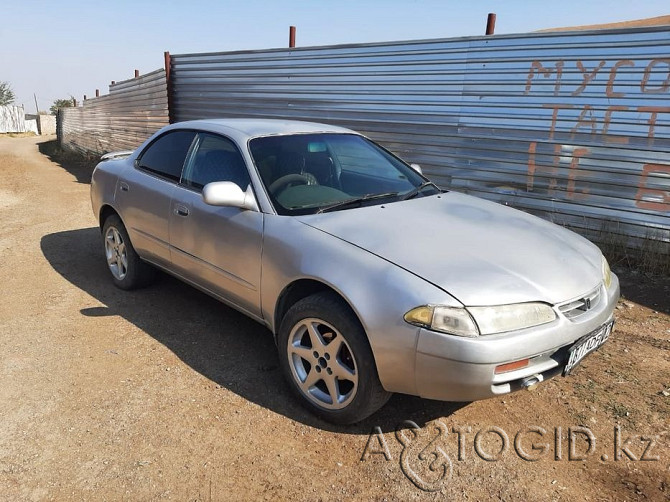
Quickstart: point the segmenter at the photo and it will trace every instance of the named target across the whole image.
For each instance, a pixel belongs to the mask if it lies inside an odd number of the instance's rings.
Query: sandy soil
[[[590,25],[585,25],[568,27],[552,28],[537,30],[541,32],[560,31],[574,31],[589,30],[612,29],[622,29],[648,27],[670,25],[670,15],[656,17],[610,23]]]
[[[89,199],[90,166],[67,156],[55,156],[53,138],[0,138],[0,143],[0,276],[2,283],[0,318],[0,497],[5,500],[212,500],[252,499],[405,500],[425,499],[514,500],[670,500],[670,397],[662,393],[670,387],[670,280],[626,272],[621,274],[624,299],[617,308],[617,327],[610,341],[567,378],[558,377],[535,390],[477,403],[442,403],[395,395],[385,408],[363,423],[352,427],[335,427],[312,418],[293,400],[279,373],[275,348],[269,332],[249,319],[167,276],[146,290],[129,293],[116,289],[109,280]],[[395,432],[404,420],[412,420],[421,428]],[[595,438],[594,450],[580,460],[588,448],[587,431]],[[624,449],[616,448],[616,425]],[[574,440],[570,459],[570,431]]]

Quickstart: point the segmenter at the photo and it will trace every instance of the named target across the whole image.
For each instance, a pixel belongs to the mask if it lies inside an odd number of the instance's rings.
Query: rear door
[[[184,169],[180,185],[176,186],[172,197],[169,226],[172,266],[181,275],[255,317],[261,317],[260,300],[261,255],[263,228],[263,213],[231,207],[218,207],[205,204],[202,198],[202,187],[208,183],[216,181],[232,181],[245,191],[251,182],[248,169],[234,141],[219,135],[200,132]]]
[[[139,156],[134,167],[126,170],[119,179],[116,191],[116,200],[134,247],[140,256],[163,266],[170,266],[169,237],[169,225],[170,203],[174,191],[180,179],[184,163],[197,132],[176,130],[165,133],[152,142]]]

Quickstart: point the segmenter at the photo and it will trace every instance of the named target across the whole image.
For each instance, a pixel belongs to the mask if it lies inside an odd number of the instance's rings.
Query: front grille
[[[568,319],[575,319],[598,306],[601,300],[602,293],[600,284],[597,288],[577,299],[565,303],[558,306],[559,311]]]

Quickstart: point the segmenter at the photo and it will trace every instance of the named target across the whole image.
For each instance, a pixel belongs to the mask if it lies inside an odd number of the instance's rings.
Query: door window
[[[182,179],[182,184],[197,189],[201,189],[208,183],[219,181],[227,181],[235,183],[245,192],[250,182],[249,174],[243,158],[232,141],[223,137],[211,134],[201,133],[199,136],[197,149],[185,169]]]
[[[173,181],[179,181],[184,163],[186,157],[196,134],[194,131],[173,131],[165,134],[150,144],[141,155],[138,161],[139,168]]]

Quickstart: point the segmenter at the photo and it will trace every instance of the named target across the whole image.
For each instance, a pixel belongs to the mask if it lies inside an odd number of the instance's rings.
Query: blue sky
[[[16,104],[23,104],[28,112],[34,112],[33,92],[37,95],[40,109],[48,109],[54,99],[74,96],[80,101],[84,95],[93,96],[96,88],[106,95],[111,80],[118,81],[133,77],[134,68],[146,73],[163,66],[163,52],[167,50],[174,54],[283,47],[288,44],[288,26],[297,25],[297,46],[306,46],[483,35],[488,12],[497,13],[496,34],[504,34],[533,31],[544,28],[613,22],[670,14],[670,2],[666,0],[596,0],[529,1],[513,0],[439,0],[274,0],[202,0],[176,1],[128,0],[86,1],[64,0],[6,0],[0,19],[0,81],[9,81],[17,96]]]

